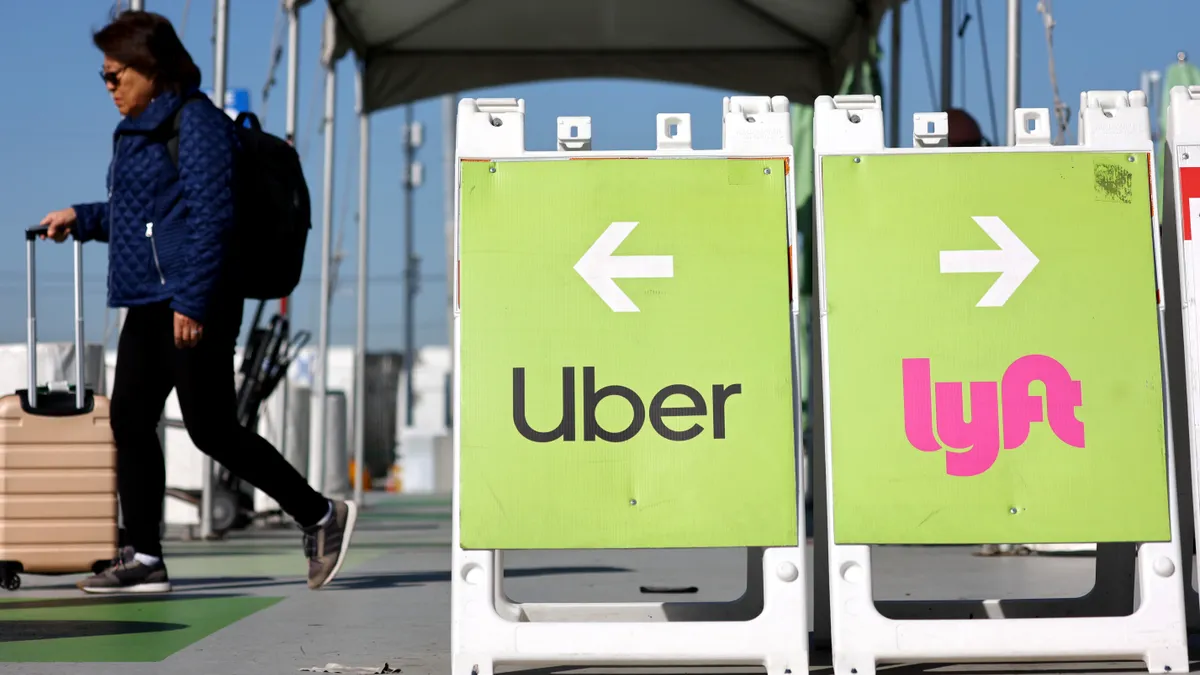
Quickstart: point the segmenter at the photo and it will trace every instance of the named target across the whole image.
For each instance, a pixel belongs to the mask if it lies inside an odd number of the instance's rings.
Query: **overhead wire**
[[[990,120],[992,128],[992,139],[1000,139],[994,96],[989,55],[986,39],[986,34],[982,4],[982,0],[976,0],[983,65]]]
[[[966,31],[972,17],[967,8],[965,0],[955,0],[955,4],[958,8],[959,24],[956,34],[959,41],[960,65],[959,69],[960,78],[959,97],[961,102],[960,107],[967,108],[967,91],[966,42],[965,37]]]
[[[181,41],[184,40],[186,33],[188,19],[190,12],[191,0],[185,0],[182,12],[179,30],[178,31],[178,35]]]
[[[925,30],[925,25],[920,0],[914,0],[914,4],[917,14],[917,22],[918,30],[926,73],[930,96],[931,111],[939,108],[933,74],[932,63],[929,53],[928,41]]]
[[[1037,4],[1037,10],[1043,17],[1047,48],[1049,77],[1053,94],[1054,110],[1056,122],[1055,144],[1062,144],[1069,124],[1070,109],[1061,99],[1056,74],[1056,69],[1053,48],[1052,33],[1056,23],[1053,17],[1051,0],[1040,0]]]
[[[266,80],[260,94],[260,104],[262,112],[260,120],[263,126],[267,125],[269,106],[269,98],[271,91],[277,83],[276,75],[283,56],[283,35],[287,26],[285,19],[287,15],[286,4],[287,0],[281,0],[275,15],[275,22],[273,26]]]
[[[306,160],[312,138],[321,135],[324,124],[324,112],[318,108],[322,105],[324,98],[325,80],[324,76],[324,66],[314,69],[312,90],[315,95],[310,99],[307,117],[309,124],[309,133],[302,135],[297,128],[297,136],[298,152],[302,162]]]

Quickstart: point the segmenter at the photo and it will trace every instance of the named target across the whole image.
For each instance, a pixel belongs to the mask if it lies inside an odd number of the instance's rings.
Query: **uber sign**
[[[584,440],[591,441],[597,438],[611,442],[626,442],[639,433],[646,419],[646,406],[642,399],[630,388],[618,385],[611,385],[596,389],[594,368],[586,366],[583,370]],[[664,417],[687,417],[707,415],[706,402],[698,390],[683,384],[673,384],[663,388],[655,394],[650,404],[650,419],[653,429],[666,440],[685,441],[697,437],[705,429],[697,422],[682,430],[673,430],[665,424]],[[526,396],[524,368],[513,368],[513,422],[522,436],[532,441],[545,443],[557,440],[574,441],[576,433],[574,367],[563,368],[562,385],[563,416],[559,425],[552,430],[544,432],[535,431],[526,420],[525,403]],[[610,396],[623,398],[631,408],[632,419],[626,427],[619,431],[606,430],[596,420],[596,410],[600,401]],[[725,438],[725,403],[728,397],[741,392],[741,385],[716,385],[712,387],[713,410],[713,438]],[[666,400],[673,395],[683,395],[691,404],[686,407],[666,407]]]
[[[480,549],[794,546],[797,539],[796,416],[788,263],[787,168],[783,159],[690,159],[461,162],[460,201],[460,390],[459,419],[461,539],[464,548]]]

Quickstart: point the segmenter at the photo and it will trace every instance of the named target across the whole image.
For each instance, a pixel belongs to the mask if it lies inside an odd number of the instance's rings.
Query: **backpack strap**
[[[200,92],[194,92],[186,97],[183,103],[175,112],[172,118],[172,125],[170,134],[166,141],[167,149],[173,165],[178,169],[179,161],[179,150],[178,150],[182,113],[185,107],[202,98],[207,98],[206,95]]]

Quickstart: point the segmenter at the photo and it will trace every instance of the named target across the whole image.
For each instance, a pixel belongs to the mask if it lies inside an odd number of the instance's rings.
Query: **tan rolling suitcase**
[[[109,400],[84,386],[84,327],[82,307],[82,243],[75,242],[74,260],[75,298],[75,386],[55,385],[37,387],[35,263],[35,246],[45,227],[27,229],[28,388],[0,398],[0,584],[10,591],[20,587],[20,574],[71,574],[102,570],[115,555],[117,544],[116,452],[109,423]]]

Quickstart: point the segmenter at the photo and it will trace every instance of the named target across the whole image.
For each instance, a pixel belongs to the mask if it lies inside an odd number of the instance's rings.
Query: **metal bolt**
[[[768,175],[771,173],[771,169],[769,168],[764,168],[763,174]]]
[[[637,505],[637,500],[635,499],[630,499],[629,503],[632,507],[633,506]]]
[[[1182,155],[1182,159],[1186,160],[1189,159],[1189,154],[1186,152],[1185,151]]]
[[[860,157],[856,157],[853,159],[854,163],[861,163],[861,159]]]
[[[498,117],[493,117],[491,120],[491,125],[495,127],[499,127],[503,125],[503,120]]]
[[[757,120],[752,116],[747,116],[745,120],[749,123],[753,123]]]
[[[490,173],[495,173],[496,171],[496,167],[492,166],[488,168]]]
[[[1014,514],[1014,515],[1018,513],[1018,509],[1015,507],[1011,507],[1010,510],[1010,514]]]
[[[1128,156],[1128,162],[1132,162],[1136,161],[1135,157],[1132,155]]]
[[[849,117],[849,121],[856,124],[860,122],[861,120],[860,116],[856,114],[851,114]]]

